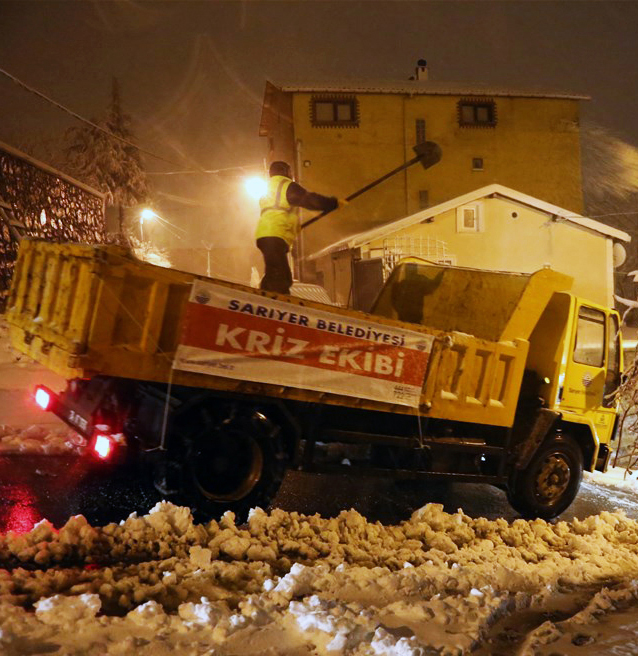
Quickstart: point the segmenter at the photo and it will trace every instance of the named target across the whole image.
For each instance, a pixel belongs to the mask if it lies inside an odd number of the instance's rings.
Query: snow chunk
[[[423,656],[424,652],[423,648],[418,644],[415,637],[406,638],[406,637],[397,638],[380,627],[375,632],[374,636],[370,644],[374,654],[378,654],[381,656]]]
[[[161,533],[174,533],[180,536],[185,534],[193,525],[193,518],[189,508],[177,506],[169,502],[161,501],[156,504],[145,518],[147,523]]]
[[[59,594],[54,596],[40,600],[34,604],[36,617],[45,624],[71,630],[73,623],[83,619],[88,620],[94,618],[101,608],[101,602],[99,596],[95,594],[84,594],[74,597],[66,597]]]
[[[216,623],[222,615],[220,608],[211,603],[207,597],[201,597],[200,603],[194,603],[190,602],[181,604],[178,609],[178,613],[181,619],[188,625],[207,625]]]
[[[190,561],[192,565],[198,568],[205,568],[209,566],[211,562],[212,554],[211,550],[207,548],[204,548],[198,545],[196,545],[190,548],[189,553]]]
[[[150,600],[134,609],[128,613],[127,618],[136,624],[144,626],[160,626],[164,624],[169,620],[162,606],[154,600]]]

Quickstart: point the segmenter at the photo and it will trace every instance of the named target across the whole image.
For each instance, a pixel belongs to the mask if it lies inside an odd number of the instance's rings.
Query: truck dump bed
[[[49,243],[27,239],[21,245],[7,313],[13,347],[66,378],[104,375],[208,388],[229,392],[406,413],[503,426],[511,425],[527,356],[529,336],[553,292],[570,287],[570,278],[546,269],[531,275],[485,272],[409,262],[398,266],[386,285],[372,315],[254,289],[145,263],[118,246]]]

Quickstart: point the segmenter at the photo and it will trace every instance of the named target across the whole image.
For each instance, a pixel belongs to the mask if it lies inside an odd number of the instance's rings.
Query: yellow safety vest
[[[284,176],[279,175],[269,178],[267,193],[260,200],[261,214],[256,230],[255,238],[268,237],[279,237],[285,240],[291,247],[299,230],[299,219],[293,208],[286,199],[287,190],[292,180]]]

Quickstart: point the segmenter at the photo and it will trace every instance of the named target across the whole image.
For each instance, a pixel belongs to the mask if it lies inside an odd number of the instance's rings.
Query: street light
[[[256,176],[252,176],[254,177],[247,178],[244,183],[247,193],[253,198],[257,200],[264,196],[267,191],[267,182],[263,178]]]
[[[149,220],[153,219],[156,215],[154,211],[149,208],[145,208],[141,210],[140,219],[140,228],[141,240],[143,243],[144,239],[143,226],[144,220]]]

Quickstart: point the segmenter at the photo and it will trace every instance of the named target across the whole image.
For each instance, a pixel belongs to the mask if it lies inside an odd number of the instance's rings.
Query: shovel
[[[386,174],[349,195],[344,199],[349,202],[399,172],[419,162],[421,163],[424,169],[427,169],[440,161],[442,153],[439,145],[434,142],[426,141],[416,145],[413,149],[417,155]],[[301,225],[302,230],[334,210],[329,210],[321,213],[313,217]]]

